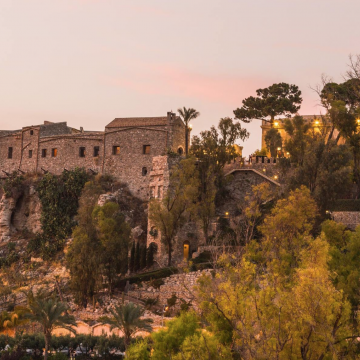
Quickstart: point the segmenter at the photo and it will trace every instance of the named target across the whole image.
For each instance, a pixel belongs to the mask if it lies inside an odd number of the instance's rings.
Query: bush
[[[126,284],[128,280],[130,284],[134,284],[139,283],[145,281],[149,281],[155,279],[159,279],[168,277],[171,275],[178,273],[178,269],[174,267],[170,267],[168,268],[164,268],[154,271],[148,272],[125,278],[119,280],[115,283],[115,287],[120,289],[124,289],[126,285]]]

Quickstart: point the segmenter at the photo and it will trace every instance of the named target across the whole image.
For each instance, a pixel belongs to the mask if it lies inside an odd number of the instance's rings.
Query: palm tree
[[[43,332],[45,341],[45,354],[44,359],[47,360],[49,347],[51,340],[53,330],[57,328],[63,328],[75,333],[75,329],[71,326],[76,326],[76,322],[74,317],[70,315],[66,314],[67,306],[63,303],[53,298],[45,299],[41,297],[37,296],[38,297],[28,297],[28,313],[24,315],[31,321],[39,323],[42,327]]]
[[[26,308],[22,306],[17,306],[19,307],[15,307],[14,311],[10,313],[3,311],[0,316],[0,328],[4,330],[7,329],[14,329],[14,331],[16,331],[16,327],[25,323],[29,320],[25,318],[24,314],[25,314],[27,310]]]
[[[140,319],[144,314],[145,309],[140,306],[130,302],[124,305],[116,306],[115,309],[111,309],[112,318],[106,317],[101,318],[100,320],[103,324],[107,324],[111,325],[111,330],[118,328],[124,332],[124,336],[125,348],[130,344],[131,337],[139,330],[151,331],[152,329],[150,324],[154,321],[151,319]]]
[[[182,120],[184,121],[185,125],[185,154],[188,155],[188,151],[189,145],[188,141],[189,127],[188,125],[191,120],[196,118],[201,115],[200,114],[199,112],[192,108],[188,108],[184,107],[183,108],[179,108],[178,111]]]

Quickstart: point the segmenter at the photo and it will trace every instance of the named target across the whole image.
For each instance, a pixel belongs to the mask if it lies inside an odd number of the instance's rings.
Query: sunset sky
[[[254,94],[257,88],[266,87],[276,82],[286,82],[298,85],[302,91],[304,100],[300,114],[317,114],[321,112],[316,95],[310,88],[320,82],[321,74],[325,74],[340,82],[347,67],[349,54],[360,54],[360,0],[123,0],[0,0],[0,129],[15,129],[48,121],[67,121],[70,126],[101,131],[114,117],[165,116],[166,112],[183,106],[196,108],[202,115],[192,123],[195,134],[216,124],[221,117],[231,116],[244,98]],[[260,123],[256,121],[246,126],[252,135],[243,145],[246,156],[260,146]]]

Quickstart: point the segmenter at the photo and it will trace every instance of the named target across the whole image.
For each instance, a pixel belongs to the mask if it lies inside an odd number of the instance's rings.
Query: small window
[[[142,169],[142,176],[146,176],[147,174],[147,169],[148,168],[144,167]]]
[[[150,154],[151,146],[149,145],[143,145],[143,154]]]
[[[161,198],[162,188],[162,186],[158,186],[157,191],[157,198]]]
[[[183,148],[181,147],[179,147],[177,152],[178,152],[179,155],[182,155],[183,153]]]
[[[34,133],[34,131],[32,130],[30,130],[30,135],[33,135]]]
[[[42,156],[44,159],[47,155],[47,149],[42,149]]]
[[[113,146],[113,155],[120,155],[120,146]]]
[[[79,150],[79,156],[81,157],[85,157],[86,153],[85,151],[85,147],[80,147]]]
[[[99,152],[100,150],[99,146],[95,146],[94,149],[94,155],[92,156],[97,157],[99,156]]]
[[[13,147],[9,147],[8,150],[8,159],[12,159],[13,155]]]
[[[53,148],[51,153],[52,157],[57,157],[57,148]]]
[[[29,158],[32,158],[33,152],[33,150],[29,150],[29,153],[28,154]]]

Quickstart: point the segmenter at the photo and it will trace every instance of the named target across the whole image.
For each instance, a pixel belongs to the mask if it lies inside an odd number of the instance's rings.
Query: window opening
[[[94,149],[94,157],[98,157],[99,156],[99,152],[100,150],[99,146],[95,146]]]
[[[178,149],[178,154],[181,155],[183,154],[183,149],[184,148],[180,147]]]
[[[85,147],[80,147],[79,150],[79,156],[81,157],[85,157],[86,153],[85,151]]]
[[[47,155],[47,149],[42,149],[42,156],[44,159]]]
[[[143,145],[143,154],[150,154],[151,146],[149,145]]]
[[[33,152],[33,150],[29,150],[29,158],[32,158]]]
[[[30,130],[30,135],[33,135],[34,131],[33,133],[33,130]]]
[[[113,155],[120,155],[120,146],[116,146],[118,145],[114,146],[113,147]]]
[[[51,153],[52,157],[57,157],[57,148],[53,148]]]
[[[142,169],[142,176],[146,176],[147,174],[147,169],[148,168],[144,167]]]
[[[13,147],[9,147],[8,150],[8,159],[12,159],[13,153]]]

